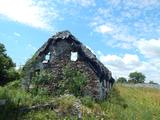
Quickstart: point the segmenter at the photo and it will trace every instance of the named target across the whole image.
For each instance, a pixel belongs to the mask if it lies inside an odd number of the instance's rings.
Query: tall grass
[[[87,96],[81,97],[76,97],[72,95],[63,95],[59,97],[54,97],[46,95],[35,95],[26,92],[21,89],[18,81],[16,81],[9,84],[4,87],[0,87],[0,99],[4,99],[8,101],[7,102],[5,106],[0,106],[0,120],[16,120],[14,119],[22,120],[22,119],[26,120],[30,119],[37,120],[49,120],[47,119],[54,120],[59,119],[63,120],[64,119],[68,120],[73,119],[77,120],[77,115],[73,115],[72,112],[74,112],[74,106],[77,101],[80,106],[80,110],[83,120],[102,120],[100,119],[107,120],[160,120],[160,90],[152,88],[138,87],[128,87],[124,85],[120,85],[118,84],[114,86],[107,99],[103,101],[96,102],[91,98]],[[29,107],[35,105],[43,104],[46,103],[51,102],[51,101],[56,103],[56,105],[57,105],[55,109],[43,109],[35,111],[28,112],[24,114],[20,114],[18,111],[19,108],[24,107]]]
[[[111,108],[113,108],[114,109],[109,112],[113,112],[117,119],[123,120],[127,119],[126,120],[160,120],[160,90],[154,88],[140,87],[127,87],[123,85],[116,85],[116,89],[118,89],[121,97],[124,99],[128,107],[127,107],[124,109],[123,109],[119,107],[115,108],[115,106]]]

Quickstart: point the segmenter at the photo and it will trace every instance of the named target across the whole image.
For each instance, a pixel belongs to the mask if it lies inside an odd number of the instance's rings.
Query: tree
[[[3,85],[8,82],[13,80],[14,79],[15,81],[16,77],[20,76],[17,74],[15,73],[17,73],[15,69],[14,70],[15,65],[10,57],[6,54],[6,50],[4,45],[0,43],[0,85]]]
[[[129,74],[129,83],[144,83],[145,79],[145,75],[144,75],[140,72],[133,72]]]
[[[149,81],[149,84],[158,84],[153,81]]]
[[[118,83],[127,83],[127,79],[123,77],[119,77],[117,80]]]

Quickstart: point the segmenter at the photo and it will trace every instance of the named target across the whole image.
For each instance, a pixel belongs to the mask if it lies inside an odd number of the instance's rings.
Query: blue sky
[[[152,80],[156,82],[160,83],[160,0],[44,0],[0,0],[0,42],[4,44],[6,47],[8,55],[12,57],[17,66],[23,65],[47,39],[59,31],[68,30],[90,49],[94,52],[101,62],[102,62],[111,70],[114,77],[117,78],[121,76],[127,77],[130,72],[137,71],[142,72],[146,77],[146,82]]]

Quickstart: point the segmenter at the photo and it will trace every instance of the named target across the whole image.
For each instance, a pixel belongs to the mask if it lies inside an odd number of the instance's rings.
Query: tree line
[[[144,83],[145,81],[146,76],[142,73],[140,72],[134,71],[136,72],[131,72],[128,77],[129,77],[128,81],[125,77],[120,77],[117,79],[117,83],[131,83],[135,84],[140,83]],[[150,81],[149,84],[158,84],[153,81]]]
[[[135,83],[133,84],[140,83],[144,83],[146,77],[145,76],[145,75],[140,72],[135,71],[135,72],[130,73],[128,77],[129,77],[128,81],[125,77],[119,77],[117,80],[118,83]]]

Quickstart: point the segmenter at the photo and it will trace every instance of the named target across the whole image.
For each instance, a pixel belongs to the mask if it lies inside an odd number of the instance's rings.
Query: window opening
[[[44,63],[44,64],[49,62],[51,56],[49,51],[49,53],[47,55],[46,53],[44,60],[41,62]]]
[[[71,52],[71,61],[77,61],[78,56],[77,52]]]

